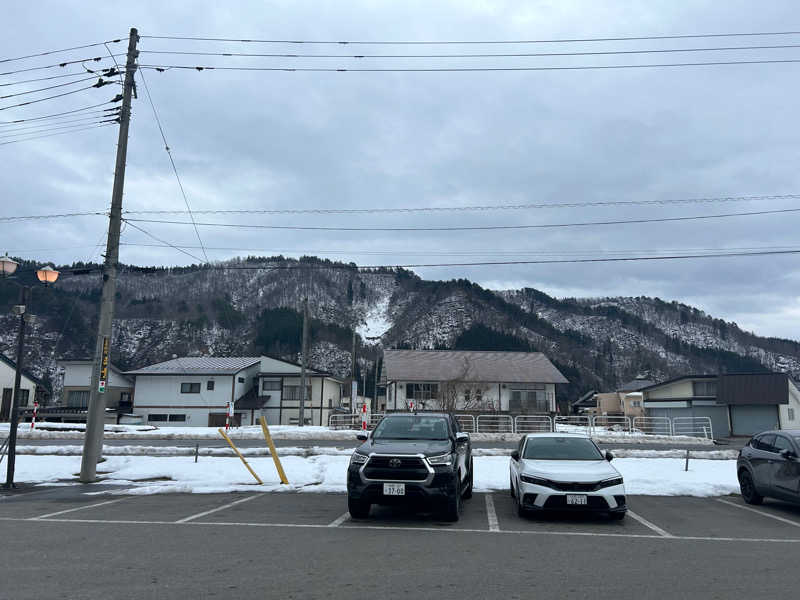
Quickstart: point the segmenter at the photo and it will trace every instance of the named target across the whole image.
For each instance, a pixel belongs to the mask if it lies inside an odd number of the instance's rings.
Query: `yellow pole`
[[[221,427],[218,431],[228,443],[244,464],[259,484],[263,485],[263,482],[253,470],[242,455],[229,437]]]
[[[268,428],[265,417],[261,416],[260,418],[260,422],[263,434],[268,445],[282,484],[289,484],[288,480],[284,471]]]

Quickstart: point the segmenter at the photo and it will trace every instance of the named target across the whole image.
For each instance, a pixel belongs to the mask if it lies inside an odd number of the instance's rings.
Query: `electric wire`
[[[511,225],[408,227],[356,227],[322,226],[277,225],[195,222],[199,226],[245,229],[335,231],[357,231],[420,232],[471,231],[525,230],[551,228],[561,228],[670,222],[680,222],[744,216],[787,214],[800,212],[800,208],[773,210],[672,217],[630,219],[626,220],[589,221],[582,222]],[[154,219],[127,219],[128,222],[155,223],[181,225],[192,225],[192,222]]]
[[[81,77],[86,75],[86,72],[77,72],[73,73],[68,73],[44,77],[34,78],[9,82],[0,83],[0,87],[6,87],[41,81],[46,81],[71,77]]]
[[[98,77],[92,76],[74,81],[58,84],[32,90],[28,90],[0,96],[0,100],[25,95],[68,86],[96,79]]]
[[[45,215],[27,216],[17,217],[19,216],[10,216],[0,217],[0,222],[15,222],[27,220],[45,220],[63,218],[90,216],[108,216],[108,212],[91,211],[86,212],[75,212],[56,214]]]
[[[108,124],[94,125],[92,126],[74,130],[75,131],[65,131],[36,136],[28,138],[2,142],[0,144],[1,146],[34,140],[68,134],[108,127],[110,123]]]
[[[9,71],[0,72],[0,76],[4,76],[28,72],[58,68],[63,68],[69,65],[80,64],[91,62],[102,62],[109,59],[108,57],[102,56],[97,56],[95,57],[91,57],[73,60],[52,64],[26,68]],[[111,56],[113,57],[127,56],[125,54],[116,54]],[[84,68],[88,69],[84,64]]]
[[[10,131],[18,131],[35,127],[43,127],[61,124],[108,117],[118,117],[117,113],[102,111],[90,111],[81,114],[85,116],[73,115],[69,115],[55,119],[49,119],[45,121],[24,122],[14,123],[0,123],[0,134]]]
[[[128,223],[132,227],[138,230],[154,240],[166,245],[198,261],[202,264],[204,263],[208,264],[208,260],[204,260],[175,245],[152,234],[143,228],[135,224],[130,222],[123,218],[122,221]]]
[[[8,121],[0,121],[0,124],[4,125],[39,120],[44,120],[89,110],[104,106],[117,100],[113,99],[112,100],[76,109],[53,114],[35,117],[29,117],[25,119],[19,119]],[[103,109],[107,111],[119,110],[119,107],[111,107],[113,108]]]
[[[779,36],[800,35],[800,31],[775,31],[773,32],[749,32],[727,33],[632,36],[600,37],[590,38],[570,38],[511,40],[448,40],[426,41],[415,40],[405,41],[391,41],[381,40],[377,41],[359,40],[341,41],[333,40],[257,39],[163,35],[140,35],[141,38],[150,39],[231,42],[277,44],[361,45],[481,45],[564,43],[631,41],[683,39],[739,37]]]
[[[100,121],[94,120],[87,123],[60,125],[58,126],[42,126],[38,129],[33,130],[17,131],[16,130],[11,132],[5,131],[0,132],[0,140],[23,136],[35,134],[47,133],[52,131],[56,131],[85,126],[93,124],[98,124],[113,121]]]
[[[101,80],[96,84],[55,95],[37,99],[27,101],[22,103],[0,107],[0,111],[12,108],[24,106],[45,101],[50,100],[85,91],[94,88],[98,88],[111,83],[116,83],[111,81],[105,81]]]
[[[143,73],[139,72],[142,80],[144,88],[150,104],[169,159],[171,165],[191,220],[194,225],[195,233],[202,250],[206,263],[209,262],[207,254],[193,215],[190,206],[189,201],[180,177],[170,148],[168,143],[159,117]]]
[[[435,59],[444,58],[448,59],[457,58],[467,59],[478,58],[518,58],[551,57],[599,56],[647,54],[689,53],[710,52],[790,49],[800,48],[800,44],[782,44],[776,45],[737,46],[623,50],[560,52],[490,53],[415,54],[356,54],[352,55],[336,54],[267,53],[221,52],[199,51],[161,50],[140,50],[141,54],[192,56],[271,58],[314,58],[333,59],[337,58],[354,59]]]
[[[111,43],[119,43],[123,38],[115,39],[104,42],[99,42],[55,50],[51,50],[32,54],[13,58],[0,59],[0,63],[5,63],[55,54],[94,47],[95,47]]]

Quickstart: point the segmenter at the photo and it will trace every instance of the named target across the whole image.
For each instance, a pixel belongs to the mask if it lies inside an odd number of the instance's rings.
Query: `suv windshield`
[[[591,440],[584,438],[554,437],[542,437],[540,438],[529,438],[525,445],[523,458],[537,460],[603,460],[604,456],[602,454]]]
[[[443,440],[449,439],[447,418],[437,417],[417,415],[389,416],[380,422],[373,432],[373,439]]]

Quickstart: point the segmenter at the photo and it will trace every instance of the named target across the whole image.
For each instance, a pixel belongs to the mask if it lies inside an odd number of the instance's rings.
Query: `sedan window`
[[[528,438],[523,458],[534,460],[603,460],[604,457],[597,447],[590,439],[584,438],[558,437],[543,437],[539,438]]]
[[[773,452],[779,453],[783,450],[793,450],[791,443],[788,439],[781,436],[777,436],[774,444],[774,448]]]
[[[775,439],[775,434],[766,434],[768,435],[763,435],[756,439],[756,443],[754,447],[758,450],[769,452],[776,452],[773,446]]]

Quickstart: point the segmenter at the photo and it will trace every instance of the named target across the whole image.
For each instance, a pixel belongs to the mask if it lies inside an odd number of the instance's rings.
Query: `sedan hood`
[[[357,449],[360,453],[368,455],[372,453],[398,455],[407,455],[422,454],[426,456],[432,456],[446,453],[452,451],[452,445],[450,440],[374,440],[370,438]]]
[[[537,460],[523,459],[522,464],[522,472],[555,481],[564,482],[595,482],[614,477],[620,476],[619,472],[606,460],[583,461],[577,460]]]

